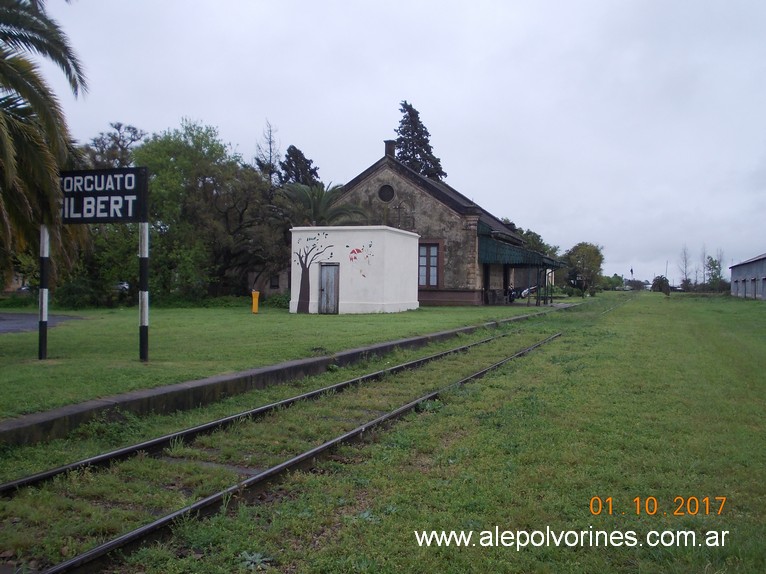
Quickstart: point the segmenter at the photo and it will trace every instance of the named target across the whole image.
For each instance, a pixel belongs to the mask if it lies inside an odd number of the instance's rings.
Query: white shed
[[[328,314],[398,312],[418,308],[418,234],[385,226],[337,226],[333,227],[297,227],[292,229],[292,281],[290,313],[319,313]]]

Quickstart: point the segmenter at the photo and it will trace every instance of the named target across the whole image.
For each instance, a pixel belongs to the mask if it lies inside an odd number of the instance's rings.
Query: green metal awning
[[[550,257],[538,252],[494,238],[491,234],[479,233],[479,262],[483,264],[500,264],[518,267],[533,267],[554,269],[564,267],[562,263]]]
[[[527,250],[522,247],[513,245],[499,241],[488,236],[479,236],[479,262],[485,264],[506,264],[516,266],[522,266],[535,265],[538,261],[537,254]]]

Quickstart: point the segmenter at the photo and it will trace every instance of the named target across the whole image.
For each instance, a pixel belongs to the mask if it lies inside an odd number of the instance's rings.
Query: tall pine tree
[[[292,144],[287,149],[285,156],[285,160],[280,162],[281,172],[279,176],[282,185],[294,183],[310,186],[314,186],[319,184],[318,173],[318,168],[313,166],[313,161],[306,158],[302,151]]]
[[[440,159],[434,155],[430,142],[430,135],[427,129],[420,119],[420,114],[411,104],[404,100],[401,104],[400,110],[403,115],[398,128],[395,130],[398,136],[396,140],[396,156],[399,161],[418,173],[428,178],[440,181],[447,176],[441,166]]]

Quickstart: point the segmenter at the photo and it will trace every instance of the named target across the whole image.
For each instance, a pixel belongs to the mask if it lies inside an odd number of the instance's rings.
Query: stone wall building
[[[552,270],[560,266],[558,262],[542,254],[526,249],[523,240],[512,225],[506,224],[445,183],[424,177],[404,165],[395,158],[395,141],[386,141],[384,157],[344,185],[344,194],[337,200],[360,206],[369,214],[369,225],[385,225],[419,234],[418,297],[421,305],[471,305],[506,303],[509,288],[522,289],[539,284],[539,291],[545,298]]]

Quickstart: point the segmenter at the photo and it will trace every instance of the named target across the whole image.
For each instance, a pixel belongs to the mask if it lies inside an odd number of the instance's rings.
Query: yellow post
[[[259,298],[259,291],[252,290],[252,312],[253,314],[257,314],[258,312]]]

